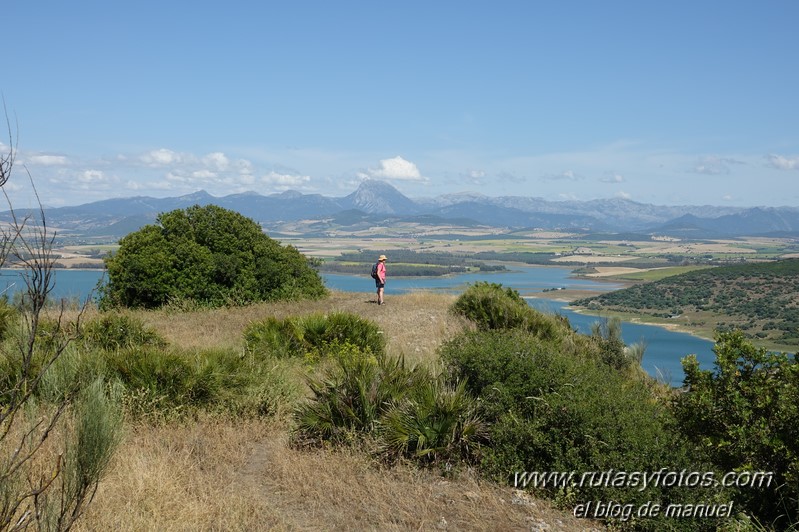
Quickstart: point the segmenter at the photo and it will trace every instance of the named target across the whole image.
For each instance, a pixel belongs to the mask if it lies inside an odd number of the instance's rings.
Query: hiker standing
[[[385,301],[383,296],[386,279],[386,265],[387,257],[381,254],[373,269],[374,273],[373,276],[375,280],[377,291],[377,301],[378,305],[382,305]]]

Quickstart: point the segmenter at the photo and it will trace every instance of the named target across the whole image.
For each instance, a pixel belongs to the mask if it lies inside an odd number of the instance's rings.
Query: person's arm
[[[386,268],[384,263],[380,263],[378,267],[378,275],[382,283],[385,283],[386,279]]]

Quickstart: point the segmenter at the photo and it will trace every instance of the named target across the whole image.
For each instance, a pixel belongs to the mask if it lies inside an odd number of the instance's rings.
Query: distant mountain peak
[[[270,197],[278,198],[283,199],[295,199],[304,195],[300,192],[295,190],[287,190],[280,193],[271,194]]]
[[[211,200],[216,199],[214,196],[210,195],[206,190],[200,190],[193,193],[178,197],[179,199],[189,201],[207,201]]]
[[[361,182],[355,192],[342,199],[346,207],[361,210],[368,213],[395,214],[399,213],[412,214],[418,210],[418,206],[411,200],[390,184],[384,181],[368,179]]]

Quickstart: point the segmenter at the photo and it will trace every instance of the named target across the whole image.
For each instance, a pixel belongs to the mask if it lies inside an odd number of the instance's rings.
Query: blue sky
[[[287,190],[343,196],[365,178],[385,179],[411,198],[469,191],[492,195],[524,195],[556,200],[622,197],[650,204],[799,205],[799,1],[619,1],[393,2],[133,2],[29,0],[7,2],[2,9],[3,60],[0,69],[0,89],[17,135],[17,173],[6,187],[13,201],[27,203],[32,196],[22,164],[30,171],[44,205],[74,205],[111,197],[180,195],[203,189],[216,196],[252,190],[264,195]],[[0,138],[8,150],[8,134]]]

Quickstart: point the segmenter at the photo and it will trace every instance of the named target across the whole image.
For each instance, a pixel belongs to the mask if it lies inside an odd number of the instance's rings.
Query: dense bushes
[[[224,411],[241,415],[270,415],[283,410],[297,397],[299,388],[287,376],[287,368],[281,363],[264,364],[262,359],[230,349],[184,349],[168,345],[165,339],[137,318],[121,313],[108,313],[88,321],[77,331],[73,324],[64,324],[59,330],[54,321],[44,319],[40,342],[44,351],[34,362],[46,359],[46,350],[70,329],[75,339],[45,375],[37,393],[42,399],[52,402],[78,393],[99,378],[118,387],[119,396],[131,415],[156,420],[180,418],[200,411]],[[0,356],[0,384],[11,389],[20,371],[13,359]]]
[[[78,340],[87,348],[95,348],[105,350],[114,350],[138,346],[165,347],[166,341],[153,330],[148,328],[140,321],[124,314],[112,313],[107,313],[85,324]]]
[[[349,349],[338,351],[321,378],[311,380],[312,398],[298,408],[296,415],[298,426],[296,434],[297,441],[371,444],[372,451],[388,460],[404,457],[425,464],[449,464],[462,460],[473,461],[485,437],[485,426],[477,412],[476,403],[461,384],[451,385],[422,367],[407,367],[403,359],[373,354],[348,344]]]
[[[736,494],[738,504],[765,522],[780,529],[799,522],[799,359],[783,353],[771,353],[748,342],[741,332],[719,333],[714,350],[716,354],[715,371],[701,370],[695,357],[688,357],[683,362],[687,392],[677,396],[675,410],[683,432],[710,455],[715,465],[727,471],[742,469],[774,473],[773,484],[767,489],[740,488]]]
[[[375,323],[353,314],[341,312],[334,312],[327,314],[317,314],[281,319],[270,317],[262,321],[251,324],[245,331],[245,343],[247,351],[257,356],[265,356],[277,358],[286,358],[296,356],[308,356],[313,360],[322,357],[331,350],[335,350],[343,344],[350,344],[362,351],[377,355],[384,353],[385,341],[382,333]]]
[[[537,338],[524,331],[479,331],[462,335],[446,343],[440,351],[454,378],[466,381],[470,392],[481,399],[482,413],[490,424],[491,446],[484,450],[483,468],[490,476],[506,482],[518,471],[656,471],[666,465],[678,471],[684,468],[702,469],[683,441],[666,406],[655,401],[649,386],[645,382],[631,380],[608,366],[593,360],[566,354],[551,342]],[[570,503],[598,500],[614,500],[639,505],[653,499],[665,504],[692,497],[688,502],[696,502],[697,491],[663,490],[651,487],[642,491],[619,487],[595,486],[558,486],[548,485],[552,493],[567,497]]]
[[[501,284],[482,282],[477,282],[459,297],[453,306],[453,312],[463,316],[475,323],[478,329],[482,330],[505,329],[522,329],[544,338],[556,338],[559,334],[569,329],[568,323],[555,316],[547,316],[531,308],[521,297],[517,291],[509,287],[503,289]]]
[[[490,424],[489,445],[482,449],[482,472],[505,483],[513,480],[516,473],[535,471],[548,472],[630,472],[654,472],[666,467],[669,471],[709,471],[713,469],[678,430],[674,416],[653,382],[625,369],[636,362],[634,353],[621,342],[618,322],[595,327],[591,337],[574,333],[563,318],[541,315],[529,308],[514,290],[479,282],[461,295],[454,305],[454,311],[471,319],[478,330],[462,333],[444,344],[439,351],[452,381],[466,382],[466,390],[480,401],[482,417]],[[594,482],[537,485],[527,487],[552,494],[568,508],[590,501],[616,501],[637,508],[651,500],[665,507],[669,504],[728,503],[729,497],[717,488],[666,488],[652,484],[645,487],[608,483],[594,477]],[[695,519],[670,520],[638,518],[633,514],[623,521],[626,527],[657,530],[665,526],[694,530],[715,527],[714,521]]]
[[[281,245],[264,234],[257,223],[233,211],[211,205],[203,207],[197,206],[160,214],[155,225],[149,225],[121,239],[119,251],[105,259],[109,280],[103,291],[102,302],[103,306],[158,307],[174,301],[191,300],[214,306],[273,300],[322,297],[326,291],[318,274],[295,248]]]

